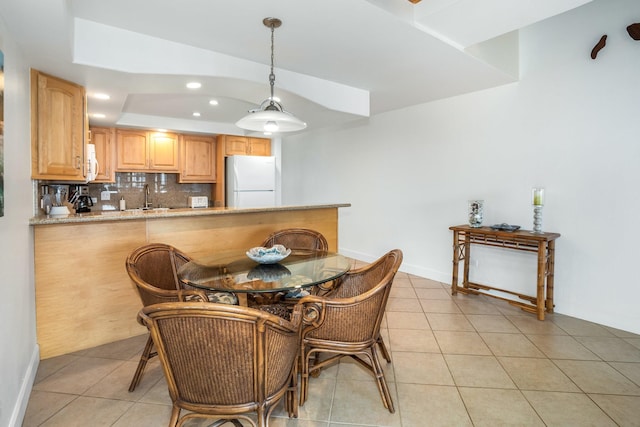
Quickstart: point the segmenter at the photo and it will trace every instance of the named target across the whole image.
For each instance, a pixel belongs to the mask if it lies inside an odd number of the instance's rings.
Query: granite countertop
[[[58,215],[41,215],[31,218],[29,222],[30,225],[43,225],[73,223],[80,223],[129,220],[197,216],[238,214],[247,213],[266,212],[289,211],[330,208],[351,207],[350,203],[337,204],[299,205],[267,207],[261,208],[243,208],[245,209],[220,207],[210,208],[177,208],[173,209],[163,208],[146,210],[138,209],[133,209],[122,211],[100,211],[57,216]]]

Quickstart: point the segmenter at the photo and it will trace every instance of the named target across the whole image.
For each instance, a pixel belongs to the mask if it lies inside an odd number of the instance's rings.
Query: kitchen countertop
[[[31,218],[29,222],[30,225],[42,225],[72,223],[115,221],[147,219],[197,216],[239,214],[246,213],[288,211],[330,208],[350,207],[351,203],[344,203],[340,204],[298,205],[255,208],[243,208],[245,209],[220,207],[208,208],[174,208],[170,209],[164,208],[146,210],[138,209],[133,209],[122,211],[100,211],[57,216],[58,215],[41,215]]]

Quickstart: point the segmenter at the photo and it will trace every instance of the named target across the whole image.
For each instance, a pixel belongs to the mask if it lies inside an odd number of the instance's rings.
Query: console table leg
[[[544,320],[545,312],[545,290],[546,268],[546,246],[544,242],[540,242],[538,245],[538,253],[537,276],[537,287],[536,300],[537,314],[538,320]]]
[[[547,268],[547,278],[546,283],[547,285],[546,307],[547,312],[553,313],[554,309],[554,278],[555,256],[555,241],[548,241]]]
[[[459,233],[458,231],[454,231],[453,236],[453,262],[452,260],[453,267],[452,278],[451,291],[452,295],[456,295],[458,290],[458,278],[460,255],[459,250],[459,245],[458,241]]]
[[[463,272],[463,286],[465,289],[469,287],[469,268],[470,262],[471,240],[469,234],[465,232],[465,240],[464,245],[462,250],[463,252],[464,263]]]

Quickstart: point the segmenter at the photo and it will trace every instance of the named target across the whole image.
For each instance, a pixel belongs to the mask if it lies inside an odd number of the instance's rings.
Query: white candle
[[[543,206],[544,204],[544,188],[533,188],[532,191],[532,204],[535,206]]]

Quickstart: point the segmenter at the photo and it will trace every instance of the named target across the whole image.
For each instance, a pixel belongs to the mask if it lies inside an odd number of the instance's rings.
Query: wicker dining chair
[[[158,350],[172,402],[172,411],[169,427],[180,426],[189,419],[202,418],[218,420],[211,426],[219,426],[230,421],[241,427],[240,419],[253,426],[264,427],[269,426],[269,418],[277,403],[284,397],[285,408],[290,417],[297,417],[297,375],[299,336],[301,324],[301,306],[295,307],[290,321],[268,313],[248,307],[194,302],[158,304],[142,308],[138,317],[140,323],[147,326]],[[191,411],[181,417],[181,410]],[[255,414],[257,422],[249,414]]]
[[[284,245],[287,248],[294,250],[309,250],[328,251],[328,243],[325,237],[319,232],[314,230],[302,228],[289,228],[274,232],[265,239],[262,246],[266,247],[270,247],[276,244]]]
[[[265,247],[271,247],[276,244],[280,244],[293,251],[299,250],[328,251],[329,247],[326,239],[323,234],[315,230],[303,228],[288,228],[274,232],[266,238],[262,244]],[[315,294],[324,294],[332,289],[334,282],[329,282],[316,286],[306,291],[295,290],[285,296],[285,300],[291,303],[296,303],[299,298],[310,293]]]
[[[395,412],[394,406],[378,356],[377,345],[388,363],[392,360],[379,332],[393,280],[403,260],[402,250],[396,249],[389,252],[371,264],[348,272],[339,279],[340,283],[331,293],[325,296],[310,295],[301,299],[299,305],[304,305],[305,320],[313,317],[313,311],[317,313],[308,326],[305,322],[301,335],[301,367],[300,406],[307,400],[310,373],[319,373],[322,368],[337,362],[343,357],[349,356],[372,373],[375,378],[384,405],[391,413]],[[320,353],[325,353],[328,357],[323,359],[318,357]]]
[[[217,302],[231,304],[238,304],[238,298],[234,293],[220,292],[213,293],[195,289],[183,289],[177,275],[178,268],[191,260],[188,256],[171,245],[159,243],[154,243],[139,247],[130,253],[125,262],[126,270],[137,290],[143,306],[147,306],[158,303],[184,301],[191,300]],[[148,360],[158,355],[153,350],[153,342],[149,335],[138,365],[130,384],[129,391],[134,391],[141,379]]]

